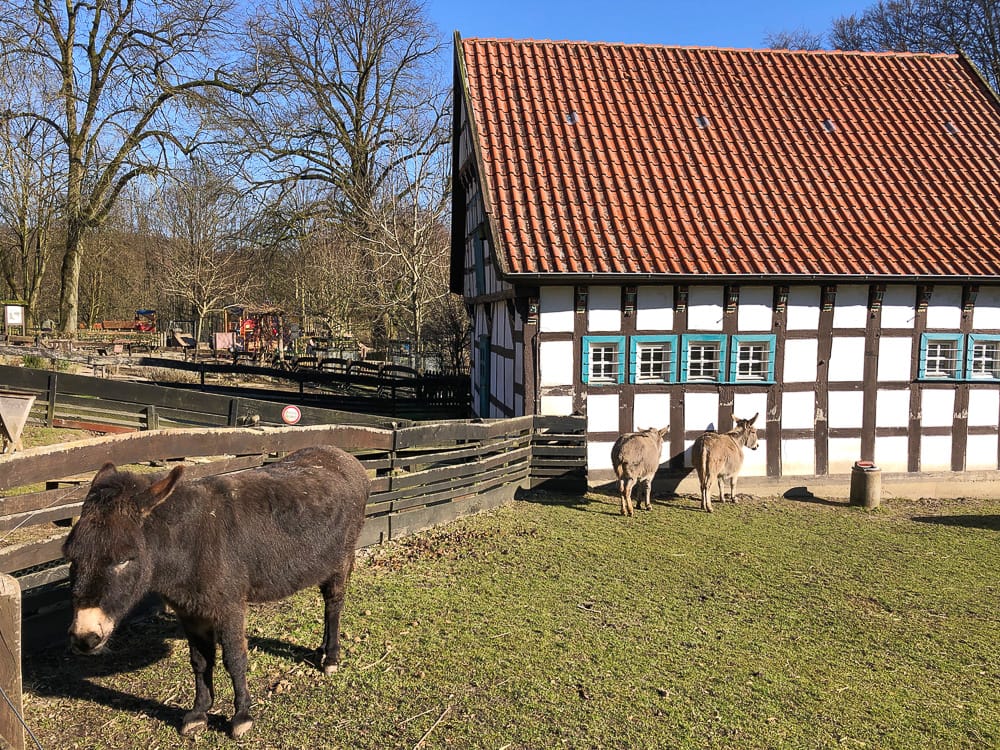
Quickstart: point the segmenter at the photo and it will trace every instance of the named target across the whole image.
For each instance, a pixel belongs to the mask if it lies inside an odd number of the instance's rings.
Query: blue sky
[[[751,48],[763,47],[767,33],[804,28],[815,33],[826,33],[835,17],[859,12],[876,3],[859,0],[774,0],[770,2],[729,0],[614,0],[610,2],[593,0],[426,0],[430,18],[448,38],[457,30],[464,37],[524,38]]]

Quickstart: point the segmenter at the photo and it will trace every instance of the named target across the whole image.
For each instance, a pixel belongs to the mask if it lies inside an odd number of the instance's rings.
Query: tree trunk
[[[79,287],[82,253],[82,226],[71,218],[67,230],[65,249],[60,279],[61,283],[60,300],[60,331],[65,334],[73,336],[77,330],[78,322]]]

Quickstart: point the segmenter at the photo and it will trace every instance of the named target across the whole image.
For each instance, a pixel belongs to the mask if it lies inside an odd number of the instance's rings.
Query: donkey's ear
[[[92,488],[100,482],[116,472],[116,468],[115,464],[111,462],[107,462],[98,470],[93,479],[91,485]]]
[[[661,438],[665,439],[668,437],[670,430],[669,425],[658,430],[659,434],[660,434]]]
[[[147,493],[148,497],[143,498],[141,511],[144,518],[147,516],[157,507],[167,500],[174,490],[184,471],[184,465],[178,465],[165,477],[153,483],[150,487]]]
[[[749,425],[753,425],[756,421],[757,417],[759,416],[759,412],[755,413],[753,417],[752,417],[748,420],[747,421]]]

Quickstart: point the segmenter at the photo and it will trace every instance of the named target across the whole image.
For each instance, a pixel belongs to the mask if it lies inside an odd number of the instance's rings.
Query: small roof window
[[[947,120],[944,125],[947,132],[954,135],[958,133],[958,130],[955,124],[951,120]]]
[[[699,128],[706,128],[710,127],[710,121],[707,115],[699,115],[695,118],[697,124]]]
[[[835,123],[829,118],[825,118],[822,122],[822,126],[826,132],[831,133],[836,132],[837,128]]]

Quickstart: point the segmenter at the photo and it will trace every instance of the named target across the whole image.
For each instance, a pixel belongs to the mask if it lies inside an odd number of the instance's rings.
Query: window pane
[[[720,345],[716,342],[690,342],[688,348],[688,368],[687,379],[691,381],[718,381],[720,369]]]
[[[740,342],[737,350],[736,379],[740,381],[763,381],[768,378],[770,344],[766,342]]]
[[[925,377],[930,378],[957,378],[958,370],[957,354],[958,350],[957,343],[951,340],[928,341],[927,346],[925,364]]]
[[[589,359],[590,363],[589,382],[594,383],[614,383],[618,382],[619,362],[619,352],[617,343],[591,343]]]
[[[669,382],[671,373],[673,369],[673,356],[672,347],[669,342],[657,342],[653,343],[641,343],[636,345],[636,383],[662,383]]]
[[[977,378],[1000,379],[1000,361],[997,360],[1000,353],[1000,344],[996,341],[976,341],[973,347],[972,370],[971,377]]]

